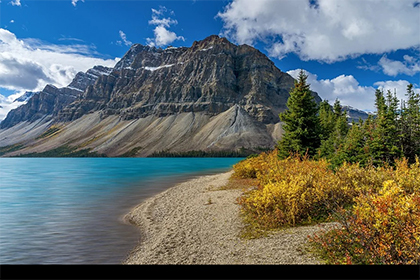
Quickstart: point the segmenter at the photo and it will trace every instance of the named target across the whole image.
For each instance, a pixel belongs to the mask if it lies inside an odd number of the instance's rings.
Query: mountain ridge
[[[135,151],[134,156],[146,156],[159,151],[184,152],[190,150],[236,150],[242,147],[252,149],[259,147],[272,148],[281,137],[282,131],[278,114],[287,109],[286,103],[291,89],[294,85],[294,79],[276,67],[272,61],[257,49],[247,45],[236,45],[215,34],[200,41],[195,41],[191,47],[169,47],[164,49],[134,44],[113,68],[96,66],[85,73],[78,73],[69,86],[60,89],[50,86],[32,97],[27,104],[15,109],[0,125],[0,147],[19,144],[25,148],[5,154],[9,156],[47,151],[65,145],[80,149],[86,149],[111,156],[118,156]],[[316,102],[322,101],[317,93],[313,92]]]

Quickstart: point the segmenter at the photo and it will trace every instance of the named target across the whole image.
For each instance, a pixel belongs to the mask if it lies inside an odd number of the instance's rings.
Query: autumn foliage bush
[[[318,250],[330,263],[397,264],[420,263],[420,170],[419,161],[411,165],[404,159],[396,161],[395,167],[388,166],[378,167],[371,166],[361,167],[357,164],[344,164],[335,170],[331,170],[327,161],[323,160],[316,161],[296,155],[283,160],[278,159],[277,150],[240,162],[234,166],[234,178],[257,178],[259,187],[246,193],[240,199],[243,212],[248,219],[256,221],[260,226],[268,229],[323,221],[333,217],[343,226],[311,237]]]
[[[263,154],[258,157],[252,158],[241,162],[234,166],[235,174],[233,175],[244,179],[248,175],[258,179],[259,185],[258,189],[249,192],[242,198],[240,202],[243,207],[245,212],[265,227],[270,228],[287,225],[294,225],[320,219],[327,216],[329,212],[335,204],[343,205],[351,202],[352,197],[345,185],[339,183],[334,174],[328,167],[327,161],[313,161],[306,158],[301,159],[299,156],[293,157],[283,160],[278,159],[276,152],[268,154]]]

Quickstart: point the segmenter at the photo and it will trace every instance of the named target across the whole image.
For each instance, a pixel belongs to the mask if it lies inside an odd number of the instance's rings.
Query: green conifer
[[[359,162],[361,166],[365,166],[369,161],[369,147],[366,143],[368,126],[369,128],[372,121],[372,119],[370,115],[364,123],[360,118],[358,123],[353,121],[351,126],[347,134],[343,139],[340,147],[337,151],[332,157],[330,161],[333,167],[337,167],[346,162],[354,163]]]
[[[283,128],[284,132],[283,137],[278,143],[279,157],[284,158],[288,157],[291,153],[298,153],[302,155],[307,153],[311,156],[315,155],[317,150],[320,145],[320,132],[321,132],[318,114],[318,106],[310,90],[310,86],[306,83],[307,77],[303,70],[301,70],[297,81],[295,81],[295,86],[291,91],[287,103],[288,110],[280,114],[280,118],[283,123]]]
[[[401,111],[401,134],[402,148],[404,156],[408,158],[410,162],[415,162],[415,157],[420,155],[420,94],[414,92],[412,83],[407,86],[407,102],[402,106]]]
[[[376,99],[375,105],[376,103],[377,112],[373,127],[367,142],[370,147],[370,154],[373,164],[379,166],[387,163],[392,165],[396,159],[402,156],[401,152],[397,127],[398,115],[397,108],[398,110],[398,101],[395,96],[394,97],[390,91],[388,91],[386,99],[385,98],[382,91],[378,89],[375,93]]]

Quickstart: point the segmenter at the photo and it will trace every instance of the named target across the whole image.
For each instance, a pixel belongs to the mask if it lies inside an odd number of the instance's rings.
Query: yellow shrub
[[[404,159],[396,161],[395,180],[399,186],[409,193],[420,192],[420,164],[418,156],[416,162],[410,166],[408,164],[408,160]]]
[[[376,193],[372,192],[358,196],[355,200],[355,204],[350,215],[341,223],[346,226],[342,229],[338,229],[313,238],[330,263],[383,264],[420,264],[420,195],[417,191],[412,193],[405,191],[403,187],[393,180],[383,181],[383,187]]]
[[[234,172],[233,177],[236,178],[244,179],[249,178],[257,178],[257,174],[261,172],[266,168],[267,168],[266,163],[267,153],[263,153],[259,155],[259,156],[246,159],[241,161],[233,166]]]
[[[259,165],[254,169],[259,182],[259,188],[245,195],[241,201],[245,211],[256,219],[263,225],[267,227],[276,227],[284,225],[294,225],[298,223],[310,222],[314,219],[318,220],[327,216],[330,211],[340,205],[351,202],[352,196],[352,192],[345,184],[341,184],[335,175],[328,167],[328,163],[324,160],[314,161],[297,157],[293,157],[283,160],[279,160],[275,151],[254,161],[248,161],[249,169],[256,163]]]
[[[242,161],[234,166],[235,178],[258,178],[258,189],[247,193],[242,197],[240,202],[245,212],[261,224],[267,227],[276,227],[284,225],[294,225],[324,218],[330,213],[338,208],[354,203],[353,199],[361,195],[372,193],[378,193],[382,188],[384,183],[393,180],[405,191],[411,193],[420,191],[420,175],[419,160],[410,167],[406,160],[397,161],[395,169],[391,166],[377,167],[372,166],[362,167],[357,164],[345,163],[334,172],[328,168],[328,162],[322,159],[318,161],[311,160],[297,156],[287,158],[279,161],[276,150],[270,153],[264,153],[256,157]]]
[[[324,160],[315,161],[295,156],[280,161],[277,156],[277,150],[241,162],[234,166],[236,178],[257,178],[258,188],[244,194],[240,200],[243,211],[250,220],[265,228],[272,228],[307,223],[314,220],[321,221],[331,213],[336,213],[344,229],[335,229],[313,238],[322,248],[330,263],[364,263],[407,264],[420,263],[420,164],[418,159],[410,166],[406,159],[397,160],[394,167],[389,166],[377,167],[371,166],[361,167],[357,164],[345,163],[334,172],[328,168],[328,163]],[[343,210],[346,206],[350,210]]]

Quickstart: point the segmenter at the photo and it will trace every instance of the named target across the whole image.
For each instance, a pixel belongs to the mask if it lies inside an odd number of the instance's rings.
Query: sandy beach
[[[125,220],[141,228],[139,242],[124,262],[124,264],[322,264],[320,260],[305,251],[304,247],[307,242],[307,236],[319,230],[319,226],[305,226],[274,231],[267,236],[255,239],[243,239],[239,237],[239,232],[243,226],[240,215],[240,207],[235,201],[243,192],[237,189],[219,190],[226,185],[233,171],[225,173],[199,177],[177,185],[148,199],[133,209],[125,216]]]

